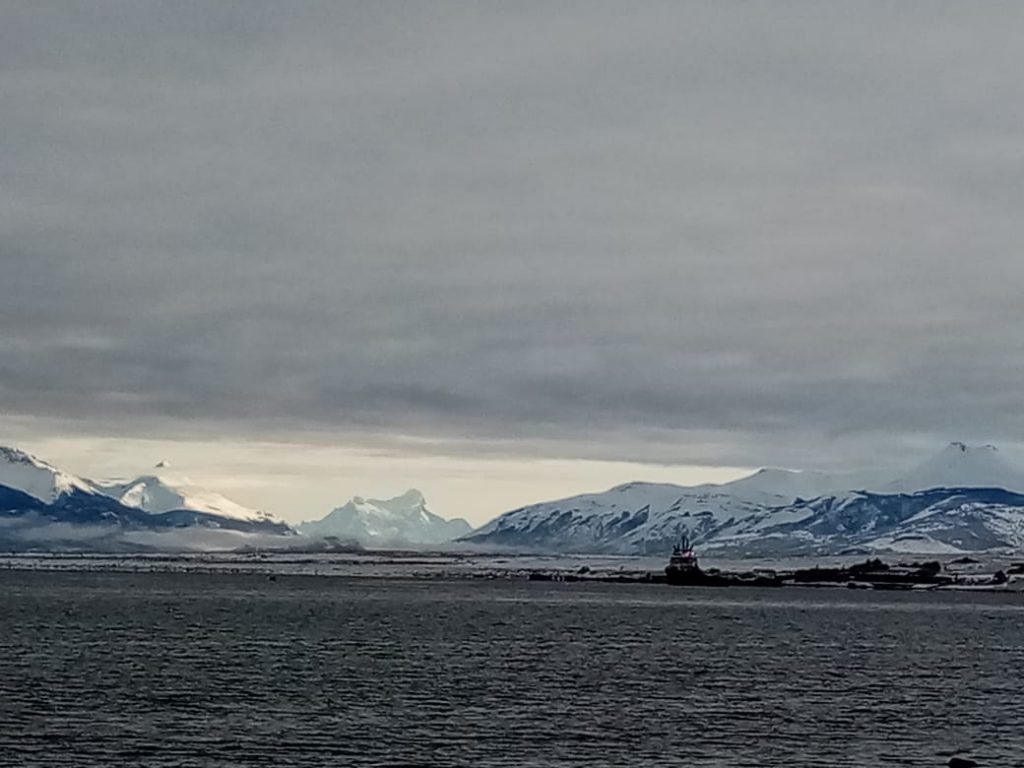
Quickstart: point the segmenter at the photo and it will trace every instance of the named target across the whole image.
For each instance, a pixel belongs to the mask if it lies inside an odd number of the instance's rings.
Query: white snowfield
[[[235,502],[220,494],[197,486],[185,476],[164,475],[144,475],[126,482],[113,480],[95,484],[102,493],[116,499],[125,505],[155,514],[176,510],[187,510],[212,513],[225,517],[249,521],[270,520],[274,517],[268,512],[251,509]]]
[[[25,452],[12,448],[0,448],[0,485],[22,492],[49,505],[75,492],[113,499],[126,507],[155,515],[181,510],[205,513],[248,523],[272,523],[289,530],[270,513],[246,507],[218,493],[202,488],[183,475],[175,472],[163,461],[151,473],[127,480],[109,480],[97,482],[69,474]],[[311,537],[333,536],[369,544],[437,545],[446,543],[471,531],[471,526],[462,519],[446,520],[430,511],[422,494],[414,489],[392,499],[365,499],[358,496],[320,520],[301,524],[300,531]]]
[[[683,532],[706,550],[722,549],[737,552],[788,553],[886,549],[911,552],[956,552],[1011,548],[1024,550],[1024,496],[1014,499],[1015,491],[1024,492],[1024,473],[1003,459],[994,447],[952,443],[931,459],[894,477],[881,474],[830,474],[766,468],[731,483],[690,487],[667,484],[629,483],[606,491],[527,506],[505,514],[463,538],[470,543],[565,552],[611,552],[638,554],[663,549]],[[1012,493],[993,494],[985,489],[1001,489]]]
[[[0,447],[0,485],[18,490],[50,504],[63,496],[75,491],[112,498],[127,506],[155,514],[176,510],[189,510],[249,521],[274,520],[273,516],[268,513],[247,508],[219,494],[196,486],[185,477],[166,474],[161,476],[147,475],[125,481],[94,481],[69,474],[26,452],[11,447]],[[160,469],[168,469],[162,461]]]
[[[19,490],[35,498],[49,503],[54,501],[61,496],[76,490],[87,493],[99,493],[96,487],[88,481],[66,473],[29,454],[14,448],[0,446],[0,485]]]
[[[367,499],[356,496],[344,505],[333,510],[321,519],[303,523],[298,526],[299,533],[309,536],[333,536],[358,540],[363,543],[442,544],[469,532],[472,528],[462,519],[446,520],[430,511],[422,494],[413,488],[401,495],[390,499]]]

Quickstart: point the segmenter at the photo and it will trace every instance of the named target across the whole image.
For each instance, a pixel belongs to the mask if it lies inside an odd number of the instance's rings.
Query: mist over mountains
[[[218,549],[242,547],[302,548],[306,539],[325,539],[369,546],[421,546],[443,544],[472,531],[468,523],[459,519],[448,521],[430,511],[422,494],[414,489],[392,500],[367,500],[357,497],[318,520],[293,527],[265,511],[248,508],[216,492],[201,488],[162,462],[151,473],[127,480],[95,481],[73,475],[19,449],[0,447],[0,547],[11,549],[93,549],[127,551],[143,549]]]
[[[243,547],[298,548],[329,538],[374,547],[494,548],[553,553],[653,554],[667,551],[681,535],[688,535],[701,550],[739,556],[808,555],[891,551],[937,553],[1024,549],[1024,472],[1004,459],[995,447],[952,443],[930,459],[901,472],[843,473],[763,469],[730,483],[693,486],[632,482],[605,491],[525,506],[506,513],[475,530],[463,519],[447,520],[431,511],[423,494],[414,489],[392,499],[354,498],[320,518],[291,526],[265,511],[246,508],[218,493],[201,488],[164,466],[135,479],[98,482],[75,476],[15,448],[0,448],[0,546],[10,549],[217,549]]]

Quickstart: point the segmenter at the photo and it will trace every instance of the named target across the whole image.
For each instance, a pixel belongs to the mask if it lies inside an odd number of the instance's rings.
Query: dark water
[[[940,766],[957,749],[970,749],[982,765],[1024,766],[1024,596],[899,594],[834,591],[701,591],[637,585],[414,582],[244,576],[58,574],[0,573],[0,765],[109,766],[685,766]]]

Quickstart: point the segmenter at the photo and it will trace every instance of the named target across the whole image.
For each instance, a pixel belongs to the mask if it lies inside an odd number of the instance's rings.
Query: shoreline
[[[705,572],[707,581],[672,585],[661,570],[642,566],[636,559],[575,556],[499,555],[470,555],[459,553],[378,552],[321,555],[230,553],[145,553],[118,555],[83,553],[0,554],[0,571],[31,573],[191,574],[198,575],[258,576],[273,582],[279,578],[308,577],[432,581],[514,581],[562,584],[644,584],[676,588],[753,589],[841,589],[897,591],[1024,593],[1024,569],[1017,563],[988,564],[964,558],[942,564],[935,560],[925,564],[933,570],[921,570],[922,563],[887,564],[877,560],[848,565],[819,566],[823,558],[801,563],[780,563],[778,571],[772,571],[772,582],[751,578],[756,569],[729,570],[713,568]],[[871,565],[875,570],[863,571],[864,565]]]

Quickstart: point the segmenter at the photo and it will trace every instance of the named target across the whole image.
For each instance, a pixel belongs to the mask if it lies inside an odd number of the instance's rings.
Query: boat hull
[[[698,570],[694,571],[690,570],[682,571],[670,567],[665,569],[665,579],[668,584],[680,586],[694,586],[717,587],[740,586],[770,587],[781,586],[781,578],[767,576],[759,576],[748,577],[732,574],[711,573]]]

